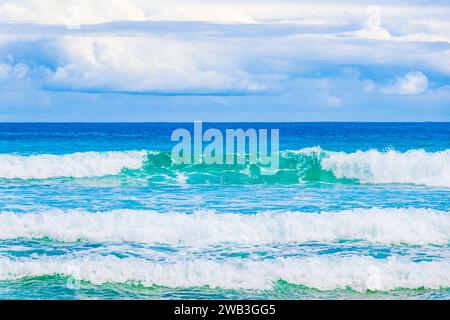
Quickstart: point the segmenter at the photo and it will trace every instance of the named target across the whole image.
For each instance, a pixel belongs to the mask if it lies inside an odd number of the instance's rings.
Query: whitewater
[[[286,258],[262,261],[245,261],[233,260],[226,262],[220,262],[204,260],[186,261],[179,261],[175,263],[157,263],[134,258],[121,259],[113,256],[101,257],[87,257],[78,258],[51,258],[13,261],[6,259],[0,259],[0,280],[10,280],[28,277],[40,277],[48,275],[62,275],[71,277],[75,280],[85,280],[97,285],[108,283],[127,283],[137,286],[142,285],[147,287],[160,286],[175,288],[180,287],[191,288],[207,286],[211,288],[257,290],[272,290],[276,281],[285,281],[291,284],[300,285],[320,290],[329,290],[350,289],[362,292],[369,290],[378,291],[385,291],[399,289],[450,289],[450,279],[448,275],[449,261],[415,263],[401,259],[390,259],[382,261],[368,257],[337,258],[333,257]]]
[[[400,152],[394,150],[380,151],[376,150],[358,151],[350,153],[327,151],[317,147],[292,151],[284,151],[280,153],[281,166],[275,178],[265,177],[260,173],[265,167],[260,165],[250,170],[251,165],[246,166],[232,165],[200,166],[196,167],[174,164],[168,152],[142,151],[102,152],[91,152],[56,155],[47,154],[39,155],[22,156],[8,154],[0,155],[0,179],[36,179],[67,178],[81,178],[111,176],[122,174],[158,175],[175,176],[178,182],[196,181],[188,177],[208,175],[225,180],[229,177],[230,172],[243,181],[286,183],[298,183],[310,181],[318,181],[339,182],[351,180],[355,182],[371,184],[413,184],[429,186],[450,186],[450,150],[434,152],[427,152],[421,149],[416,149]]]
[[[380,209],[374,208],[332,212],[309,213],[289,212],[263,212],[255,215],[243,214],[220,214],[210,211],[198,211],[193,214],[173,213],[161,213],[149,211],[121,210],[106,212],[54,211],[39,213],[16,214],[12,212],[0,212],[0,239],[49,239],[62,242],[93,241],[98,242],[135,242],[140,243],[201,246],[225,243],[249,244],[284,243],[301,243],[313,241],[330,242],[344,240],[364,240],[376,243],[419,245],[437,245],[446,246],[450,244],[450,213],[428,209]]]
[[[175,164],[171,156],[171,133],[181,127],[189,128],[189,124],[166,123],[68,124],[0,124],[0,299],[350,299],[450,299],[450,125],[435,123],[414,124],[368,123],[204,123],[204,128],[280,129],[279,169],[269,176],[263,164],[208,165]]]

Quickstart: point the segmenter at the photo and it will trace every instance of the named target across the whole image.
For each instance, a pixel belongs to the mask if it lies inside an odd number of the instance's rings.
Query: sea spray
[[[447,246],[450,242],[450,217],[449,213],[428,209],[383,209],[373,208],[317,213],[285,212],[264,212],[253,215],[245,214],[218,214],[211,211],[198,211],[194,214],[172,213],[160,213],[152,211],[118,210],[110,212],[83,212],[74,210],[66,212],[57,210],[47,212],[18,214],[7,212],[0,213],[0,239],[14,239],[18,238],[37,239],[47,238],[58,241],[71,242],[80,241],[113,242],[121,241],[156,244],[205,246],[223,243],[249,244],[302,243],[313,241],[332,242],[346,240],[360,240],[388,244],[431,245]]]
[[[413,184],[429,186],[450,186],[450,151],[428,152],[418,149],[410,150],[406,152],[369,150],[350,153],[329,151],[316,147],[287,151],[281,151],[279,155],[279,169],[267,175],[268,166],[261,164],[237,164],[232,165],[220,164],[176,164],[170,152],[162,151],[87,152],[62,155],[40,155],[22,156],[6,154],[0,155],[0,179],[48,179],[65,177],[78,178],[124,175],[144,179],[161,181],[161,178],[169,183],[178,182],[188,184],[296,184],[307,182],[354,183],[375,184]]]

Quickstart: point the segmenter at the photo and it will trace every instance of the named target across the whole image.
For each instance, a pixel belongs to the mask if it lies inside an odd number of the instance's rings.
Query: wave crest
[[[406,152],[369,150],[350,153],[326,151],[316,147],[303,149],[296,151],[284,151],[280,153],[280,167],[273,176],[263,174],[265,167],[261,165],[209,165],[205,164],[195,165],[177,165],[173,163],[170,152],[153,152],[135,151],[113,152],[91,152],[62,155],[34,155],[30,156],[0,155],[0,178],[9,179],[44,179],[64,177],[82,178],[87,177],[98,177],[124,174],[133,177],[143,178],[158,182],[164,181],[185,184],[251,184],[266,183],[295,184],[314,181],[340,183],[397,184],[411,184],[450,187],[450,149],[433,153],[422,150],[410,150]]]
[[[11,155],[8,154],[0,155],[0,178],[11,179],[44,179],[66,177],[80,178],[87,177],[98,177],[119,174],[124,168],[133,169],[139,169],[143,164],[146,156],[146,152],[141,151],[130,151],[126,152],[88,152],[63,155],[53,155],[49,154],[25,156]]]
[[[174,288],[205,287],[229,289],[270,290],[281,280],[297,285],[323,290],[351,289],[362,292],[369,290],[388,291],[398,289],[415,289],[419,288],[436,289],[450,288],[450,278],[448,272],[450,265],[449,261],[414,262],[398,258],[376,259],[369,257],[332,257],[282,258],[259,261],[243,260],[239,259],[224,261],[200,260],[191,261],[189,260],[172,263],[158,263],[136,258],[119,258],[112,256],[93,256],[76,258],[68,257],[45,258],[25,260],[0,259],[0,280],[10,280],[28,277],[37,277],[51,275],[60,275],[69,276],[77,280],[85,280],[97,285],[108,283],[126,283],[147,286],[162,286]]]
[[[99,212],[95,213],[74,211],[52,211],[44,213],[31,213],[19,214],[4,212],[0,214],[0,239],[32,238],[36,239],[49,238],[56,241],[69,242],[81,241],[112,242],[124,241],[157,244],[184,245],[212,245],[220,243],[255,244],[278,243],[302,243],[314,241],[331,242],[342,240],[360,240],[388,244],[433,245],[450,245],[450,217],[448,213],[427,209],[381,209],[373,208],[324,213],[259,213],[255,215],[241,214],[219,214],[209,211],[199,211],[194,214],[172,213],[160,213],[149,211],[120,210],[109,212]]]
[[[381,152],[374,150],[364,152],[360,151],[353,153],[346,153],[340,152],[330,153],[323,159],[322,164],[323,169],[331,171],[338,178],[356,179],[363,183],[375,183],[379,184],[394,183],[405,183],[432,186],[450,186],[450,150],[431,153],[426,152],[423,150],[411,150],[404,153],[391,150],[386,152]]]

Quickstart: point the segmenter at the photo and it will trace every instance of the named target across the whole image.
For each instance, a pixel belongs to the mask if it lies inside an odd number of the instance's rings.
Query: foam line
[[[153,176],[166,177],[168,181],[186,184],[230,183],[236,184],[261,183],[272,183],[295,184],[311,181],[322,181],[338,183],[345,181],[372,184],[411,184],[446,187],[450,186],[450,150],[435,152],[427,152],[423,150],[410,150],[406,152],[369,150],[350,153],[325,151],[317,147],[291,151],[283,151],[280,155],[280,170],[274,175],[264,175],[265,166],[257,165],[248,166],[244,165],[176,165],[172,162],[170,152],[125,151],[121,152],[90,152],[61,155],[40,155],[22,156],[7,154],[0,155],[0,179],[44,179],[64,177],[82,178],[116,175],[120,173],[150,178]]]
[[[4,212],[0,213],[0,239],[33,238],[48,238],[62,242],[87,241],[105,242],[112,241],[116,242],[123,241],[157,244],[204,246],[222,243],[255,244],[280,243],[301,243],[314,241],[331,242],[342,240],[363,240],[382,244],[439,245],[450,245],[450,213],[427,209],[388,209],[374,208],[349,210],[338,212],[307,213],[293,212],[265,212],[254,215],[242,214],[218,214],[211,211],[198,211],[194,214],[172,213],[159,213],[151,211],[118,210],[109,212],[53,211],[38,213],[20,213]]]
[[[27,260],[16,260],[0,259],[0,280],[7,280],[54,275],[72,276],[75,280],[85,280],[97,285],[108,283],[124,283],[151,287],[156,285],[176,288],[183,287],[199,287],[208,286],[212,288],[235,289],[272,290],[276,281],[283,280],[289,283],[322,290],[352,289],[357,291],[376,290],[387,291],[397,289],[415,289],[419,288],[440,289],[450,287],[450,265],[449,261],[415,262],[392,258],[383,260],[366,257],[331,257],[287,258],[259,261],[244,260],[240,259],[223,261],[202,260],[188,261],[180,261],[168,264],[148,261],[135,258],[122,259],[112,256],[91,256],[93,257],[74,258],[64,257]]]
[[[43,179],[65,177],[81,178],[84,177],[98,177],[110,175],[116,175],[126,168],[131,169],[137,169],[141,167],[144,162],[146,156],[146,152],[140,151],[129,151],[125,152],[90,152],[61,155],[53,155],[49,154],[41,155],[22,156],[5,154],[0,155],[0,178],[11,179]]]

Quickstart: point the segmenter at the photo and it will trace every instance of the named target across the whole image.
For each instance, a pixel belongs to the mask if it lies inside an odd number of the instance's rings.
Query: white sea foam
[[[85,241],[124,241],[146,243],[161,243],[175,245],[186,245],[201,246],[222,243],[255,244],[278,243],[301,243],[314,241],[331,242],[341,240],[364,240],[377,243],[422,245],[433,244],[447,246],[450,242],[450,213],[427,209],[382,209],[359,209],[325,213],[283,213],[267,212],[254,215],[236,214],[219,214],[209,211],[199,211],[194,214],[172,213],[160,213],[149,211],[120,210],[94,213],[75,211],[62,212],[57,210],[43,213],[20,213],[4,212],[0,214],[0,239],[29,238],[42,238],[46,237],[62,242]]]
[[[236,259],[224,261],[200,260],[188,260],[171,263],[152,262],[136,258],[121,259],[113,256],[93,256],[91,257],[61,257],[20,260],[0,259],[0,280],[7,280],[48,275],[63,275],[72,277],[76,280],[86,280],[97,285],[107,283],[129,283],[147,286],[186,287],[196,287],[209,286],[213,288],[236,289],[272,289],[275,283],[280,280],[321,290],[331,290],[351,288],[358,291],[375,290],[391,290],[401,288],[414,289],[418,288],[439,289],[450,287],[450,261],[414,262],[397,258],[391,258],[383,260],[369,257],[332,257],[326,256],[302,258],[282,258],[259,261]]]
[[[319,162],[323,170],[331,171],[338,178],[355,179],[363,183],[374,184],[392,183],[407,184],[414,184],[430,186],[450,186],[450,150],[441,151],[432,153],[421,150],[411,150],[403,153],[394,150],[383,152],[375,150],[359,151],[351,153],[326,151],[317,147],[301,149],[293,152],[320,158]],[[145,161],[147,152],[143,151],[124,151],[120,152],[90,152],[61,155],[41,155],[21,156],[9,154],[0,154],[0,178],[15,179],[42,179],[62,177],[72,177],[76,178],[89,177],[96,177],[119,174],[124,168],[137,169],[142,167]],[[187,178],[181,172],[176,172],[178,182],[185,183]],[[308,169],[300,167],[305,163],[299,163],[300,169],[304,171]]]
[[[325,152],[325,156],[322,160],[322,168],[326,170],[332,171],[337,178],[343,178],[356,179],[363,183],[370,183],[385,184],[389,183],[408,184],[413,184],[431,186],[450,186],[450,150],[431,153],[423,150],[411,150],[403,153],[391,150],[390,151],[382,152],[375,150],[368,151],[360,151],[352,153],[336,152]]]
[[[132,169],[136,169],[140,168],[145,160],[146,152],[140,151],[127,151],[123,152],[90,152],[61,155],[42,154],[38,155],[24,156],[5,154],[0,154],[0,178],[13,179],[41,179],[63,177],[72,177],[76,178],[89,177],[95,177],[118,174],[125,168]]]

